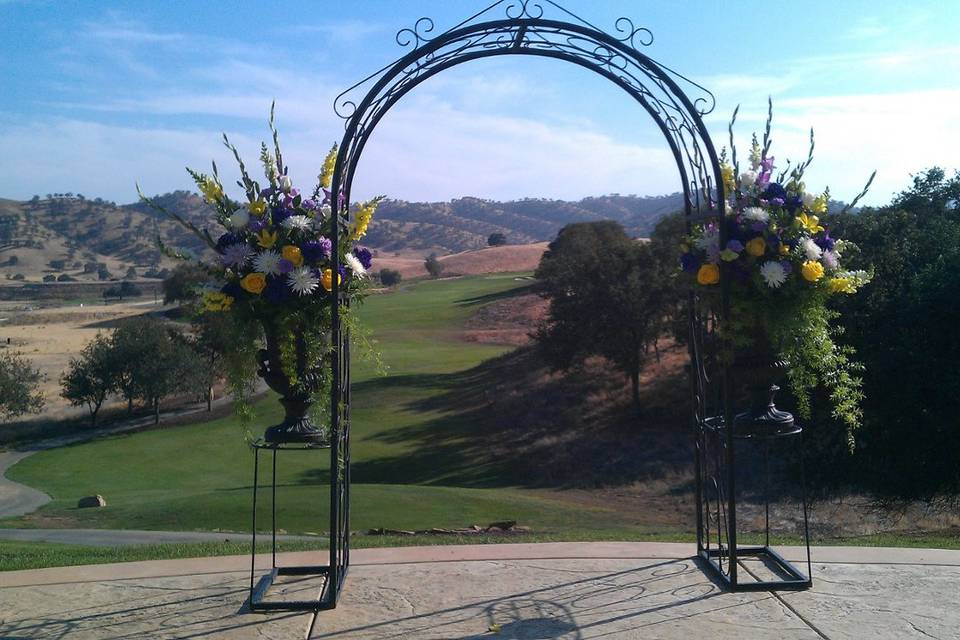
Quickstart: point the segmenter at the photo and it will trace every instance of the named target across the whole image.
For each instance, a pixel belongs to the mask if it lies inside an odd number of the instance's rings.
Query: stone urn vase
[[[780,388],[777,383],[782,382],[788,372],[789,364],[785,359],[779,357],[776,350],[769,343],[763,342],[735,357],[733,369],[736,384],[746,390],[750,408],[734,416],[734,432],[746,435],[772,435],[789,432],[794,429],[794,418],[791,413],[777,408],[775,404],[775,397]]]
[[[258,374],[270,388],[281,396],[279,400],[286,412],[282,422],[267,429],[263,439],[270,444],[299,443],[321,445],[329,442],[328,433],[314,424],[310,417],[310,409],[313,403],[311,395],[319,389],[324,360],[309,362],[302,330],[296,332],[294,340],[295,348],[295,369],[298,383],[292,384],[282,367],[279,328],[273,321],[263,319],[266,348],[258,351]]]

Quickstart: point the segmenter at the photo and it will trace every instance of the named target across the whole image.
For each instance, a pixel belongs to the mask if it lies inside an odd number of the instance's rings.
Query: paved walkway
[[[0,638],[198,638],[477,639],[620,639],[771,638],[804,640],[880,638],[960,639],[960,552],[916,549],[815,548],[814,589],[804,592],[729,593],[721,589],[691,556],[691,545],[648,543],[556,543],[357,550],[339,607],[316,615],[295,613],[250,614],[245,607],[249,557],[159,561],[0,573]],[[321,585],[315,580],[298,578],[280,587],[290,592],[315,593]],[[308,552],[282,555],[281,564],[317,563],[323,556]],[[784,554],[796,560],[801,550],[786,548]]]

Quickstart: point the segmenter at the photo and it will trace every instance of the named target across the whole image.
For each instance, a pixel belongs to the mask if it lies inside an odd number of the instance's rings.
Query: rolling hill
[[[25,202],[0,199],[0,271],[6,284],[58,279],[101,280],[105,271],[111,280],[135,273],[137,278],[170,264],[154,243],[158,235],[166,244],[199,252],[205,249],[200,241],[171,220],[140,203],[125,205],[69,193],[37,197]],[[683,207],[680,195],[649,197],[612,195],[569,201],[530,198],[504,202],[468,197],[445,202],[411,202],[388,200],[381,204],[364,242],[382,256],[415,257],[419,263],[425,253],[452,254],[486,248],[489,235],[502,232],[511,246],[548,241],[567,223],[608,219],[617,220],[633,236],[647,236],[660,218]],[[213,213],[198,195],[183,190],[156,197],[161,204],[202,226],[211,226]]]

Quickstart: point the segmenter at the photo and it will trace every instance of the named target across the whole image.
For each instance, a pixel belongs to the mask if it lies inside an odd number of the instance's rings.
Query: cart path
[[[222,532],[193,532],[130,530],[76,529],[0,529],[0,541],[45,542],[109,547],[133,545],[180,543],[219,542],[250,543],[251,537],[249,533]],[[277,535],[277,541],[322,541],[327,539],[323,536],[289,535]],[[258,541],[270,541],[269,534],[258,534]]]
[[[32,449],[21,451],[0,451],[0,518],[13,517],[30,513],[50,501],[50,496],[34,488],[12,481],[6,477],[6,471],[16,463],[33,454],[40,449]]]
[[[7,471],[17,463],[39,451],[70,445],[102,437],[152,427],[154,418],[151,414],[129,419],[104,427],[26,444],[21,448],[14,448],[0,451],[0,518],[8,518],[30,514],[51,500],[50,496],[36,489],[14,481],[6,477]],[[168,420],[194,414],[201,414],[207,411],[205,403],[198,403],[163,413],[161,417]],[[232,398],[227,395],[213,400],[212,408],[218,408],[232,402]],[[262,393],[264,388],[261,383],[255,391],[255,395]]]

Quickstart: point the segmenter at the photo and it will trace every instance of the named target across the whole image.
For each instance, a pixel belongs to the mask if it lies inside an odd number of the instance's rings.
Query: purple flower
[[[306,262],[312,264],[318,263],[322,260],[330,257],[332,250],[332,241],[322,236],[318,239],[305,242],[300,245],[301,252]]]
[[[784,199],[778,197],[774,197],[769,201],[771,205],[776,206],[783,206],[785,203]]]
[[[249,261],[253,254],[252,248],[247,243],[234,243],[226,246],[223,251],[221,256],[221,260],[224,265],[230,267],[242,267]]]
[[[802,204],[802,199],[798,196],[789,196],[786,200],[785,204],[787,208],[790,213],[794,213]]]
[[[779,199],[781,200],[780,205],[786,200],[787,194],[783,186],[773,181],[772,183],[768,184],[762,195],[769,200]]]
[[[767,228],[767,224],[763,222],[758,221],[751,224],[751,230],[755,232],[763,232]]]
[[[305,199],[301,204],[302,207],[307,210],[316,210],[317,206],[316,202],[312,199]]]
[[[265,220],[257,218],[253,218],[249,223],[248,228],[254,233],[258,233],[265,228],[266,228],[267,224]]]
[[[744,246],[739,240],[733,239],[728,241],[726,245],[726,249],[738,253],[743,252]]]
[[[682,270],[689,273],[697,272],[701,264],[701,261],[699,257],[691,253],[684,253],[680,258],[680,262]]]
[[[372,265],[372,254],[367,248],[358,247],[353,249],[353,253],[357,258],[365,269],[369,270]]]
[[[267,285],[263,293],[263,297],[270,302],[277,304],[282,303],[288,299],[291,293],[286,282],[287,278],[269,275],[267,278]]]
[[[791,263],[786,260],[782,260],[784,261],[780,261],[780,264],[783,269],[785,273],[789,275],[793,271],[793,267]]]
[[[835,240],[829,237],[829,232],[824,232],[822,236],[818,238],[814,238],[814,241],[819,247],[825,251],[832,251],[835,247]]]
[[[332,192],[329,190],[325,188],[322,189],[324,196],[324,200],[323,198],[322,204],[329,204],[331,201],[332,196]]]
[[[222,294],[228,295],[236,299],[240,298],[244,292],[242,288],[237,283],[233,282],[229,282],[220,289]]]
[[[286,259],[281,258],[278,262],[278,268],[281,274],[287,274],[291,272],[295,268],[293,263]]]
[[[294,211],[286,207],[274,207],[272,210],[272,221],[275,226],[280,226],[284,220],[292,216]]]
[[[244,242],[244,238],[240,234],[229,232],[220,236],[216,244],[216,251],[222,254],[227,246]]]

